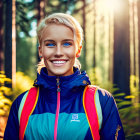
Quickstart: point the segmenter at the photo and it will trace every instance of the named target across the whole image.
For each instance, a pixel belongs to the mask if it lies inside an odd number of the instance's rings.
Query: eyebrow
[[[56,42],[53,40],[44,40],[44,42],[48,42],[46,41],[51,42]]]
[[[72,39],[65,39],[62,41],[75,41]]]
[[[56,42],[54,40],[46,39],[48,40],[44,40],[44,42]],[[74,40],[72,39],[65,39],[61,41],[70,41],[74,42]]]

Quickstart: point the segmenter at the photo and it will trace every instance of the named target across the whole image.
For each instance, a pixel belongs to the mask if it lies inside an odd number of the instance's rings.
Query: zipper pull
[[[57,93],[60,92],[60,82],[59,77],[55,80],[57,80]]]

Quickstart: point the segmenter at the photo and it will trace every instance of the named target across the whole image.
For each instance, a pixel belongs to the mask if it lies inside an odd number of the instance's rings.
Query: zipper
[[[59,77],[55,80],[57,80],[57,103],[56,114],[55,119],[54,132],[54,140],[57,140],[57,133],[58,121],[60,108],[60,86]]]

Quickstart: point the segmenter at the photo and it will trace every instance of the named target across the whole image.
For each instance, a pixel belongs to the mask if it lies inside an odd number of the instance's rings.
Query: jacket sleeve
[[[20,102],[22,98],[23,94],[21,94],[13,103],[11,107],[7,123],[4,135],[4,140],[19,140],[19,127],[18,114],[18,110],[20,103]]]
[[[100,132],[100,134],[101,140],[125,140],[125,138],[122,124],[120,118],[116,103],[112,95],[108,92],[102,89],[100,89],[98,90],[100,102],[102,110],[103,119],[102,126]]]

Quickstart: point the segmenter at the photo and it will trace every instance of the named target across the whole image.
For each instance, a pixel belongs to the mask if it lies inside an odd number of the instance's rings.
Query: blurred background
[[[82,70],[86,70],[92,82],[92,84],[97,85],[110,91],[116,100],[120,115],[124,128],[126,138],[131,140],[140,139],[140,0],[11,0],[0,0],[0,139],[3,139],[3,135],[11,104],[17,96],[31,87],[36,77],[37,68],[37,64],[39,60],[38,53],[38,44],[36,34],[36,28],[41,19],[50,14],[57,12],[62,12],[70,14],[78,20],[83,28],[84,34],[84,39],[81,57],[79,59],[82,65]]]

